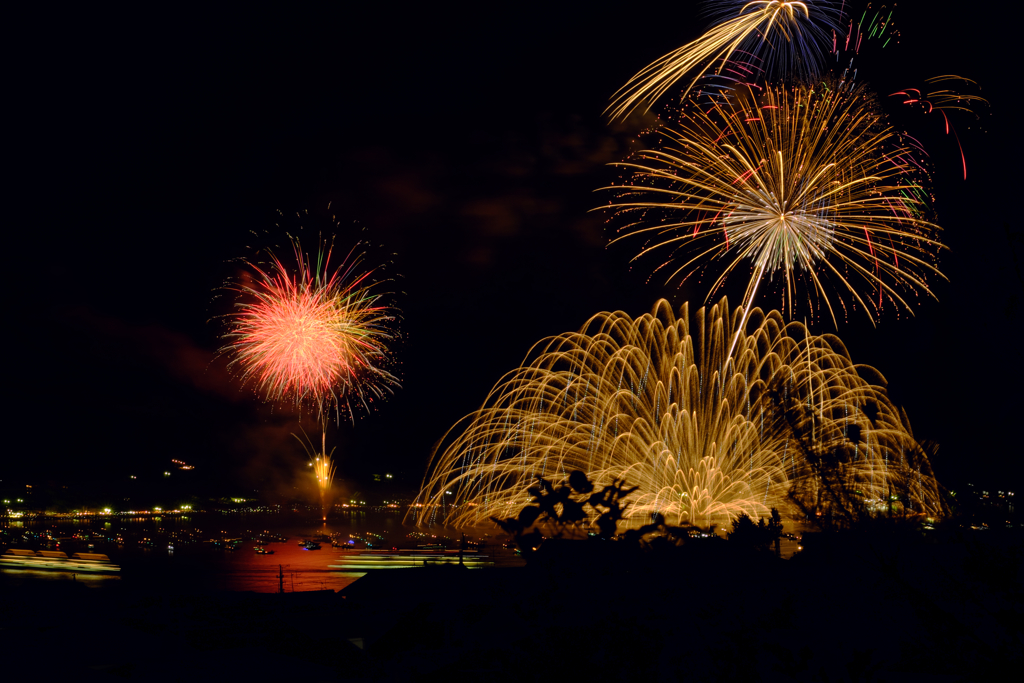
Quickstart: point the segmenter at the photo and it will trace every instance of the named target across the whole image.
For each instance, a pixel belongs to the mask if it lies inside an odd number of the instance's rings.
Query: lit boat
[[[76,553],[69,559],[65,553],[58,551],[37,551],[17,549],[10,549],[0,557],[0,568],[46,570],[52,570],[70,572],[120,572],[120,567],[110,561],[109,557],[103,554],[93,553]]]
[[[463,553],[461,559],[457,551],[437,552],[416,550],[392,552],[384,551],[369,551],[343,556],[342,564],[330,564],[329,569],[344,571],[365,571],[371,569],[381,569],[452,565],[462,565],[468,568],[477,568],[493,566],[494,562],[486,555],[471,553]]]

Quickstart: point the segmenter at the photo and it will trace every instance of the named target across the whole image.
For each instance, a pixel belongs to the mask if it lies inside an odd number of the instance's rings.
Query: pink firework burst
[[[387,344],[396,337],[392,329],[397,311],[383,303],[383,295],[374,291],[373,271],[361,270],[364,254],[349,253],[337,267],[332,267],[332,246],[321,244],[314,261],[305,256],[297,239],[292,239],[296,265],[292,270],[271,253],[269,268],[247,263],[253,278],[229,287],[238,293],[234,312],[228,315],[229,327],[222,350],[232,356],[231,367],[239,368],[244,383],[250,383],[269,401],[289,401],[312,408],[321,419],[331,412],[353,419],[358,405],[369,411],[373,402],[393,392],[399,380],[386,369],[392,362]]]

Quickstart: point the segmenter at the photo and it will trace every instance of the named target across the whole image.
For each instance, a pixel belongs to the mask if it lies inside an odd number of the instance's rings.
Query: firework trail
[[[639,486],[627,511],[633,524],[642,524],[659,512],[672,524],[722,525],[744,513],[756,519],[775,507],[791,520],[808,514],[791,503],[789,492],[798,489],[817,514],[830,514],[826,499],[813,497],[820,486],[820,468],[809,467],[802,444],[812,442],[819,451],[842,454],[833,470],[867,510],[936,513],[942,506],[926,455],[915,442],[904,415],[888,401],[882,377],[870,368],[853,364],[840,340],[833,336],[814,336],[800,323],[785,323],[779,313],[754,310],[747,319],[724,300],[691,316],[686,305],[677,319],[667,301],[658,302],[652,313],[635,319],[621,312],[596,314],[580,331],[545,339],[535,346],[521,366],[498,381],[481,408],[452,428],[437,448],[417,500],[417,521],[466,526],[514,516],[528,503],[527,489],[540,477],[558,480],[579,468],[599,487],[621,478],[627,487]],[[805,435],[793,431],[793,406],[800,406]],[[738,339],[733,353],[728,353],[729,339]]]
[[[305,255],[297,238],[291,238],[296,263],[291,269],[272,253],[267,269],[248,262],[253,277],[228,287],[238,294],[234,312],[227,316],[228,327],[222,352],[232,355],[231,366],[238,368],[244,382],[253,384],[268,401],[289,401],[310,407],[321,420],[331,412],[354,419],[356,406],[369,411],[371,403],[393,392],[399,381],[386,369],[391,361],[387,343],[396,337],[390,328],[398,313],[384,303],[384,295],[374,291],[373,271],[362,271],[364,255],[351,250],[336,268],[332,266],[333,246],[321,244],[314,261]]]
[[[741,2],[727,0],[711,4],[710,13],[717,23],[699,38],[660,58],[643,69],[617,91],[605,112],[612,120],[623,119],[641,106],[646,112],[660,97],[680,80],[694,74],[681,93],[684,97],[701,78],[709,74],[734,82],[748,82],[759,74],[807,76],[816,76],[823,56],[829,52],[840,24],[842,12],[835,9],[835,3],[827,1],[794,2],[786,0],[760,0]]]
[[[325,443],[326,434],[323,430],[320,452],[318,452],[308,439],[304,440],[293,434],[302,444],[307,453],[315,476],[321,507],[323,521],[326,521],[330,503],[330,493],[335,472],[335,468],[332,458],[335,448],[328,454]]]
[[[610,210],[618,235],[612,240],[647,238],[634,260],[652,253],[663,255],[654,272],[667,272],[666,281],[686,278],[716,264],[722,267],[709,288],[708,300],[733,272],[749,278],[742,304],[749,310],[763,282],[778,278],[783,312],[793,317],[799,289],[804,289],[813,313],[815,300],[823,302],[835,324],[837,318],[832,296],[847,310],[846,298],[863,309],[873,321],[887,300],[910,311],[907,293],[932,295],[927,278],[937,274],[938,226],[928,220],[927,172],[915,158],[916,146],[887,125],[870,91],[859,85],[826,81],[813,86],[769,87],[759,93],[744,87],[710,106],[691,101],[682,106],[677,121],[655,130],[655,145],[618,164],[627,174],[620,184],[601,189],[614,192],[614,200],[599,209]]]

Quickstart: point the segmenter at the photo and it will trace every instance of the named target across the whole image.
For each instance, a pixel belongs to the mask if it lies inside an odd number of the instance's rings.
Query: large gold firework
[[[621,312],[597,314],[579,331],[545,339],[536,345],[523,364],[496,384],[481,408],[453,427],[435,452],[418,499],[418,522],[441,522],[457,526],[483,524],[491,518],[515,516],[529,501],[527,490],[540,477],[559,480],[578,468],[600,487],[618,479],[638,488],[626,513],[633,523],[643,523],[659,512],[671,523],[700,525],[723,524],[741,514],[764,517],[773,506],[790,519],[835,514],[836,496],[824,495],[838,486],[863,510],[936,513],[942,506],[926,455],[913,438],[904,415],[889,402],[879,373],[853,364],[838,337],[812,335],[799,323],[785,323],[779,313],[754,310],[746,320],[724,300],[691,316],[686,305],[677,319],[667,301],[661,300],[650,314],[634,319]]]
[[[835,324],[837,314],[832,295],[846,309],[844,297],[864,310],[872,320],[886,302],[911,311],[907,297],[922,292],[932,296],[928,276],[941,275],[936,267],[939,227],[928,219],[927,173],[915,159],[915,146],[887,124],[871,91],[839,80],[810,86],[740,88],[710,104],[688,100],[682,105],[677,120],[655,130],[656,144],[618,165],[627,171],[622,183],[608,188],[616,196],[604,209],[613,211],[618,234],[612,241],[643,236],[648,240],[636,258],[653,253],[662,257],[654,272],[665,270],[669,281],[721,265],[719,272],[711,274],[708,300],[734,271],[748,278],[743,307],[749,308],[763,283],[774,279],[782,294],[782,310],[792,318],[799,283],[804,282],[810,307],[825,308]]]
[[[824,29],[837,29],[839,14],[826,2],[795,2],[787,0],[758,0],[743,2],[730,0],[711,4],[711,10],[720,21],[697,39],[658,59],[633,76],[614,96],[606,111],[612,119],[624,118],[637,108],[644,107],[644,112],[681,79],[693,75],[683,93],[688,92],[700,78],[712,71],[721,71],[735,55],[741,57],[739,67],[730,69],[740,75],[754,71],[778,70],[799,75],[813,74],[822,53],[826,51],[827,35]]]

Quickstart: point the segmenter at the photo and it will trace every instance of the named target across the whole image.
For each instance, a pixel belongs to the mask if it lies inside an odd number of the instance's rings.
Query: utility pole
[[[279,593],[283,595],[283,566],[279,564]]]

